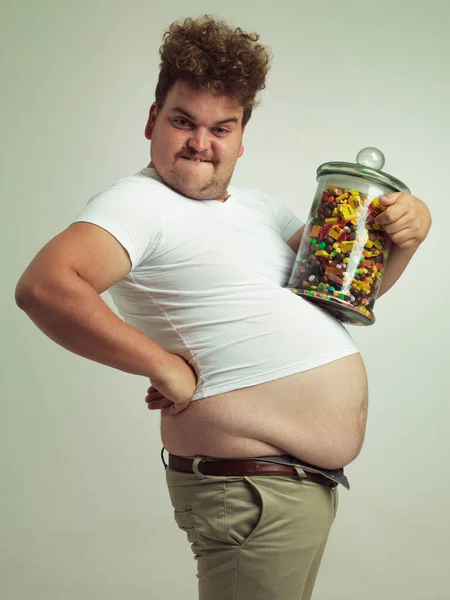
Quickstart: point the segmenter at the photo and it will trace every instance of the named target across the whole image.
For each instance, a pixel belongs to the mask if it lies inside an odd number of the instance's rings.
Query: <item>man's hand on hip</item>
[[[181,412],[187,408],[195,392],[197,380],[194,371],[185,360],[175,354],[171,354],[171,363],[165,371],[164,376],[157,380],[153,378],[151,381],[152,385],[148,390],[148,394],[145,399],[150,410],[162,409],[162,414],[169,415],[174,415]]]

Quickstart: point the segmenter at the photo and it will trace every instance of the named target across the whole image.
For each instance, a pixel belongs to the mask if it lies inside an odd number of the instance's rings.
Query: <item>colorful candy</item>
[[[327,188],[315,204],[304,234],[288,286],[290,290],[297,294],[316,301],[342,321],[355,324],[372,324],[375,319],[372,309],[377,295],[390,247],[390,239],[373,220],[385,209],[379,202],[377,198],[370,200],[360,191],[355,189]]]

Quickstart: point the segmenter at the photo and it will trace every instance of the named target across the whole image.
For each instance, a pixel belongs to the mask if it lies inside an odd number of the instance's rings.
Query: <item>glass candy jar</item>
[[[360,325],[372,325],[375,320],[373,309],[388,258],[391,242],[389,236],[375,223],[375,219],[385,208],[377,201],[380,196],[393,192],[409,192],[407,186],[397,179],[381,171],[385,161],[383,153],[375,148],[365,148],[358,153],[357,163],[333,162],[322,164],[317,171],[318,186],[287,288],[326,309],[342,322]]]

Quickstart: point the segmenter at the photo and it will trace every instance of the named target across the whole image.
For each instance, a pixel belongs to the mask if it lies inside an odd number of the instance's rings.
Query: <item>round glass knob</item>
[[[380,170],[382,169],[385,163],[385,158],[383,153],[378,149],[374,147],[367,147],[359,151],[356,161],[360,165],[365,166],[373,169]]]

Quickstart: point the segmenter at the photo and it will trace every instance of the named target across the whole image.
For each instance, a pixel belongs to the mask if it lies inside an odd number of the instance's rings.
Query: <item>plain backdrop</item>
[[[347,326],[364,357],[370,384],[370,405],[366,443],[360,456],[345,469],[353,489],[340,492],[340,506],[316,586],[314,600],[443,600],[448,597],[449,483],[449,325],[448,238],[450,98],[449,2],[348,2],[279,0],[275,3],[250,0],[173,2],[84,0],[3,0],[1,8],[2,153],[0,238],[2,262],[1,309],[1,575],[1,600],[147,600],[196,599],[196,567],[187,540],[174,523],[160,456],[159,414],[148,412],[144,400],[149,381],[76,356],[49,340],[14,303],[14,288],[24,269],[43,245],[68,226],[92,195],[148,164],[149,146],[142,133],[156,85],[162,34],[172,21],[207,13],[259,34],[273,52],[272,67],[262,99],[246,130],[244,155],[240,160],[232,183],[260,188],[279,198],[305,221],[315,192],[317,166],[328,161],[355,161],[359,149],[374,145],[386,153],[385,171],[405,182],[430,208],[434,222],[429,235],[397,285],[375,304],[376,322],[372,327]],[[343,371],[335,387],[351,391],[351,382]]]

